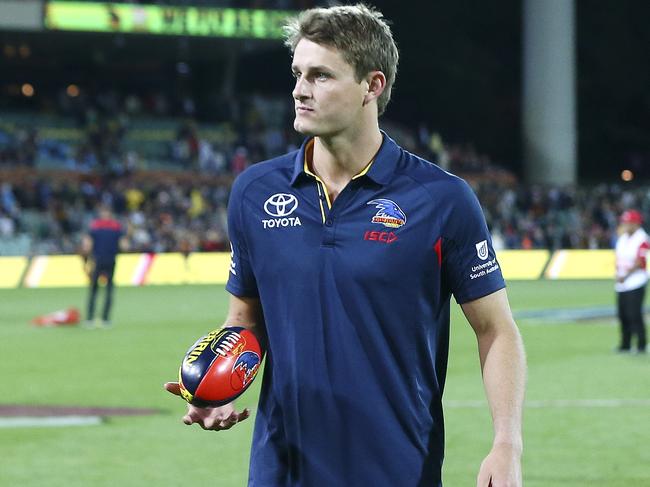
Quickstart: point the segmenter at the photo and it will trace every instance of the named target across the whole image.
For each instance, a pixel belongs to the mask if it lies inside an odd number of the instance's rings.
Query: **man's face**
[[[627,222],[622,222],[619,227],[621,233],[626,233],[631,234],[635,232],[639,227],[639,225],[633,223]]]
[[[294,52],[292,69],[296,82],[292,95],[295,102],[295,112],[294,129],[302,134],[318,136],[336,135],[348,130],[355,130],[362,121],[361,115],[365,96],[368,90],[368,81],[356,82],[354,68],[344,60],[341,54],[335,48],[318,44],[302,38],[298,43]]]

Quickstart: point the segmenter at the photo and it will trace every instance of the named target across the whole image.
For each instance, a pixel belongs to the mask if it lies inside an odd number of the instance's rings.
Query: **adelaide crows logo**
[[[246,386],[255,377],[261,361],[260,357],[257,353],[250,351],[245,351],[238,356],[232,369],[234,373],[231,377],[231,384],[233,387],[242,388]]]
[[[382,224],[387,227],[394,228],[398,228],[402,226],[406,223],[406,215],[394,201],[387,199],[376,199],[366,203],[369,205],[374,205],[379,209],[371,221],[374,223]]]

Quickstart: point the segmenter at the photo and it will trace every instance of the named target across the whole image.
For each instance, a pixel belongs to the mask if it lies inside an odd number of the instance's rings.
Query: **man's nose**
[[[296,79],[294,88],[292,92],[292,95],[295,100],[303,100],[309,97],[307,84],[302,76],[301,76]]]

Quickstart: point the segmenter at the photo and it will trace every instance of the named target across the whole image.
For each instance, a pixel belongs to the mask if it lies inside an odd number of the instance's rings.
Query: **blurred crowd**
[[[193,97],[188,94],[169,95],[162,92],[154,92],[143,95],[132,93],[127,94],[111,91],[92,93],[83,90],[71,96],[64,90],[56,98],[47,98],[44,106],[33,112],[0,114],[0,166],[54,167],[79,171],[97,171],[120,175],[141,169],[164,166],[169,169],[190,170],[213,175],[239,173],[254,161],[263,160],[296,147],[301,139],[289,128],[288,118],[292,109],[290,98],[255,96],[235,98],[216,104],[220,107],[212,115],[213,122],[199,122]]]
[[[226,209],[230,180],[203,180],[192,177],[170,177],[166,174],[149,173],[142,177],[123,177],[109,180],[69,173],[44,176],[31,172],[13,175],[13,182],[4,181],[0,186],[0,239],[8,239],[21,234],[29,235],[31,242],[29,252],[35,254],[74,253],[78,252],[82,234],[88,230],[91,220],[96,217],[95,210],[100,203],[112,207],[117,218],[125,223],[132,252],[221,251],[228,249]]]
[[[19,127],[13,130],[7,130],[0,127],[0,166],[18,165],[33,166],[37,158],[37,154],[39,150],[38,133],[37,129],[33,127]]]
[[[549,187],[518,185],[496,185],[492,183],[480,182],[473,186],[482,204],[496,249],[605,249],[614,247],[617,237],[618,218],[625,209],[636,208],[650,216],[650,187],[628,187],[618,183],[588,187]]]
[[[0,123],[0,253],[75,253],[98,203],[110,204],[128,229],[131,249],[136,252],[211,251],[228,250],[226,207],[232,179],[252,164],[297,148],[303,139],[290,128],[291,100],[254,96],[231,100],[222,109],[223,122],[208,129],[196,120],[193,99],[181,96],[177,101],[157,92],[144,96],[106,92],[95,95],[60,96],[51,108],[54,113],[77,120],[77,131],[83,135],[66,143],[39,135],[39,125],[11,126]],[[513,173],[500,167],[470,144],[451,144],[424,124],[415,129],[382,119],[382,128],[403,147],[468,180],[481,200],[496,249],[612,248],[616,237],[617,218],[624,209],[634,207],[650,215],[650,190],[614,184],[591,187],[548,187],[520,185]],[[126,144],[134,119],[145,116],[171,125],[173,129],[160,139],[166,148],[161,154],[150,156],[167,162],[159,168],[141,164],[147,156],[141,145]],[[22,237],[22,246],[10,248],[2,244]],[[45,168],[36,163],[45,155],[52,164]]]
[[[86,231],[98,203],[111,205],[119,219],[126,224],[131,250],[135,252],[170,252],[221,251],[228,250],[226,207],[233,175],[218,177],[197,176],[190,173],[168,173],[148,172],[109,178],[81,173],[61,173],[45,176],[34,170],[3,177],[0,186],[0,243],[22,235],[29,237],[29,249],[23,249],[22,253],[45,254],[77,252],[81,236]],[[525,186],[510,179],[483,177],[474,173],[469,180],[481,201],[496,249],[612,248],[615,243],[618,217],[625,208],[638,208],[646,215],[650,215],[650,187],[627,188],[619,184],[603,185],[589,188]]]

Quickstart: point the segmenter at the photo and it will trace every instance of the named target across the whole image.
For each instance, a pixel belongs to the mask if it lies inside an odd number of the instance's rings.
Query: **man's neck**
[[[343,189],[352,178],[363,170],[372,160],[380,148],[383,139],[378,127],[374,126],[372,130],[366,130],[352,136],[346,135],[327,137],[315,137],[313,149],[312,164],[312,169],[323,181],[334,198]]]

